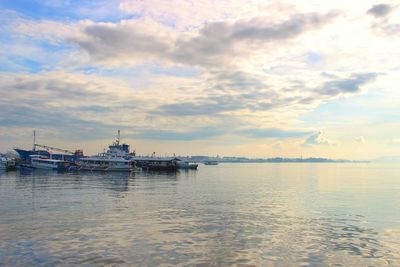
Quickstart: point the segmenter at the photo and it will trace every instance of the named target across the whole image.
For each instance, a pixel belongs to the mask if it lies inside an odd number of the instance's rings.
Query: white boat
[[[144,170],[161,170],[168,171],[177,170],[177,167],[175,158],[140,157],[136,157],[135,152],[130,153],[129,145],[120,143],[120,132],[118,129],[118,138],[109,146],[107,151],[103,153],[100,153],[96,156],[79,158],[75,163],[78,166],[74,166],[68,169],[71,170],[102,171],[125,172],[138,170],[138,167]]]
[[[32,167],[39,169],[61,170],[66,170],[70,164],[68,161],[53,159],[46,157],[45,157],[38,155],[30,155],[30,160]]]
[[[180,160],[178,160],[177,163],[178,169],[191,169],[196,170],[198,166],[198,164],[196,163],[192,163],[188,161]]]
[[[15,160],[2,155],[0,155],[0,169],[5,170],[11,170],[15,169]]]
[[[126,164],[125,160],[129,162],[133,166],[132,169],[134,170],[138,167],[144,170],[169,171],[176,171],[177,167],[176,158],[161,158],[153,156],[151,157],[146,157],[136,156],[136,151],[130,152],[129,145],[125,144],[121,144],[120,139],[120,130],[118,130],[118,136],[116,140],[109,146],[107,152],[101,153],[97,156],[93,157],[94,161],[97,159],[101,159],[103,163],[100,170],[104,169],[109,170],[118,171],[113,169],[113,164],[115,165],[115,160],[121,160],[121,164]],[[95,165],[101,166],[97,163],[93,165],[93,161],[91,164],[85,163],[86,167],[91,167]],[[113,159],[114,162],[104,163],[105,159]],[[81,165],[83,161],[88,161],[87,158],[81,158],[80,163]],[[111,168],[104,168],[103,165],[109,165]]]
[[[136,170],[136,162],[134,161],[118,157],[112,157],[94,156],[92,157],[81,158],[76,161],[77,166],[75,170],[97,171],[120,172],[128,172]]]
[[[125,159],[135,156],[135,152],[130,153],[129,145],[120,142],[120,130],[118,130],[118,136],[116,140],[110,145],[109,146],[107,152],[101,153],[99,153],[99,156],[104,157],[110,157],[125,158]]]
[[[120,144],[120,132],[118,129],[118,136],[117,140],[112,143],[107,151],[108,152],[100,153],[96,156],[86,157],[81,157],[75,161],[76,166],[70,168],[70,170],[98,171],[111,172],[129,172],[137,170],[135,161],[131,159],[132,155],[129,151],[129,145],[125,144]]]

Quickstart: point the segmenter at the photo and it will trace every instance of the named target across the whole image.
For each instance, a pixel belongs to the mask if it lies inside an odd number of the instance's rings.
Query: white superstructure
[[[38,155],[32,155],[30,156],[31,164],[34,168],[41,169],[63,170],[67,170],[65,169],[69,166],[69,162],[62,160],[58,160],[45,157]]]
[[[135,165],[135,161],[129,160],[123,158],[115,157],[107,157],[95,156],[93,157],[81,158],[75,162],[78,165],[77,170],[100,171],[115,171],[126,172],[133,171],[136,169]]]

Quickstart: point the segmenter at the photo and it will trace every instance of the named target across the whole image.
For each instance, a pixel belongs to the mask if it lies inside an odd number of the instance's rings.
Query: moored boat
[[[72,170],[100,171],[111,172],[130,172],[136,170],[136,162],[132,160],[128,160],[123,158],[113,157],[92,156],[94,157],[79,158],[76,162],[77,167]]]
[[[0,155],[0,169],[5,170],[14,170],[16,167],[15,160],[11,158],[5,157],[7,156]]]
[[[66,170],[70,166],[70,162],[62,160],[54,159],[45,157],[38,155],[31,155],[30,158],[31,166],[37,169],[42,169],[57,170],[62,171]]]
[[[18,148],[14,148],[14,149],[18,154],[21,159],[25,161],[29,161],[30,160],[30,156],[34,155],[38,155],[46,157],[49,157],[50,155],[50,153],[48,151],[44,150],[35,150],[37,149],[27,150]]]
[[[198,164],[197,163],[193,163],[188,161],[181,160],[179,160],[177,161],[178,169],[187,169],[185,170],[189,169],[196,170],[198,166]]]
[[[94,158],[111,159],[119,159],[126,160],[131,162],[135,162],[135,165],[143,170],[166,171],[175,171],[178,169],[177,162],[176,158],[162,158],[151,156],[153,157],[146,157],[136,156],[136,152],[130,152],[129,145],[125,144],[121,144],[120,139],[120,132],[118,129],[118,136],[116,140],[110,145],[106,153],[102,153]],[[86,160],[83,158],[78,161],[81,162]]]
[[[218,162],[216,161],[206,161],[205,160],[204,165],[218,165]]]
[[[81,157],[83,157],[83,151],[79,149],[74,151],[67,150],[39,144],[36,143],[36,131],[33,132],[33,146],[32,150],[28,150],[19,148],[13,148],[18,154],[20,159],[24,162],[30,162],[30,158],[35,155],[60,160],[72,162]],[[56,150],[59,153],[52,153]],[[42,149],[36,149],[40,147]]]
[[[138,163],[136,165],[144,170],[159,171],[176,171],[178,168],[177,160],[174,158],[169,158],[149,157],[131,157],[133,158],[131,159]]]

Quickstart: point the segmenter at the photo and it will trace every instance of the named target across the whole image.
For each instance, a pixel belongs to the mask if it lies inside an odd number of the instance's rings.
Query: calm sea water
[[[221,164],[217,166],[200,165],[198,171],[182,171],[173,174],[140,172],[128,174],[61,173],[46,171],[0,173],[0,265],[11,266],[95,265],[164,266],[342,266],[400,266],[400,165],[348,164],[293,164]]]

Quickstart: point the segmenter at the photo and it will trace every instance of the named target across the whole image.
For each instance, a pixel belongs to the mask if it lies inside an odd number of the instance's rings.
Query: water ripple
[[[399,189],[400,179],[393,179],[393,172],[387,172],[382,168],[362,171],[363,177],[352,178],[357,167],[335,170],[335,174],[348,182],[342,182],[339,191],[329,176],[331,165],[313,165],[309,167],[287,164],[277,165],[255,165],[255,171],[244,165],[223,165],[213,168],[203,167],[197,172],[163,173],[107,174],[69,174],[46,172],[0,174],[0,265],[15,266],[40,265],[44,266],[65,265],[91,266],[95,265],[134,266],[366,266],[400,266],[400,212],[396,212],[398,200],[392,192]],[[379,203],[382,207],[370,213],[372,203]],[[354,184],[358,181],[364,184],[362,192]],[[387,207],[391,212],[384,212]]]

